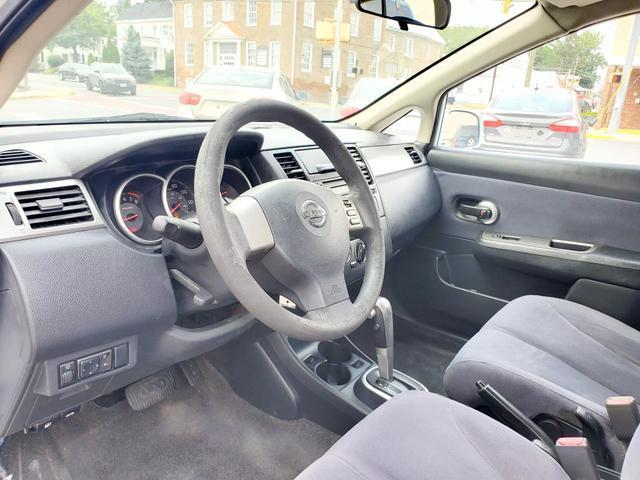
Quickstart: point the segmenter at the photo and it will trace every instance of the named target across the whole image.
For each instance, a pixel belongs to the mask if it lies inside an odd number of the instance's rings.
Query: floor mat
[[[413,377],[425,385],[431,392],[444,394],[443,380],[444,372],[451,361],[464,344],[466,339],[419,323],[396,316],[394,320],[395,352],[394,360],[396,369]],[[369,321],[348,337],[369,356],[375,359],[375,350]]]
[[[253,407],[236,395],[217,371],[202,359],[201,365],[208,379],[200,386],[176,391],[170,398],[141,412],[133,412],[125,401],[107,409],[89,405],[73,418],[55,425],[46,431],[27,435],[17,434],[7,439],[2,448],[1,458],[15,480],[48,479],[64,480],[159,479],[291,479],[325,452],[339,437],[306,419],[287,421],[274,418]]]

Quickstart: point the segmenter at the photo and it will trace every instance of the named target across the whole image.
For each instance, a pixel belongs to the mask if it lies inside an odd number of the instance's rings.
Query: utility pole
[[[338,88],[340,69],[340,50],[341,32],[343,16],[343,0],[337,0],[337,3],[335,11],[335,24],[334,43],[332,57],[331,94],[331,105],[334,116],[337,116],[338,94]]]
[[[297,20],[297,12],[298,0],[293,0],[293,20],[292,37],[291,41],[292,45],[291,52],[291,60],[290,79],[291,85],[294,85],[295,74],[296,58],[296,42]]]
[[[528,62],[525,77],[524,87],[530,87],[531,83],[532,74],[534,66],[537,49],[533,49],[528,52]]]
[[[640,37],[640,14],[635,14],[632,31],[627,54],[620,83],[609,123],[607,133],[612,134],[616,134],[620,126],[621,116],[629,84],[635,56],[637,50],[638,40]]]

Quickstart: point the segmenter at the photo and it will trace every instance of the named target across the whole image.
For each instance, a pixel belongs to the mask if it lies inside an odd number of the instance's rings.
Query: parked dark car
[[[90,66],[85,64],[79,63],[65,63],[58,68],[58,77],[62,80],[73,80],[79,82],[86,82],[88,74],[90,71]]]
[[[483,137],[478,148],[526,153],[540,153],[566,157],[583,158],[586,147],[586,134],[587,126],[582,117],[580,107],[574,91],[557,88],[522,88],[507,90],[496,95],[483,115]]]
[[[99,89],[101,93],[129,93],[136,96],[136,79],[129,73],[125,69],[121,64],[94,62],[90,67],[86,84],[89,90]]]

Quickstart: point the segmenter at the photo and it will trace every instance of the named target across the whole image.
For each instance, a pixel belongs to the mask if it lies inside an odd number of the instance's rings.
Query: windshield
[[[273,72],[264,72],[245,70],[229,70],[217,68],[213,68],[205,71],[193,82],[196,84],[215,85],[220,86],[226,86],[244,88],[253,88],[268,89],[272,87],[273,79]]]
[[[99,66],[98,64],[96,69],[103,73],[120,74],[127,74],[127,72],[123,66],[119,64],[100,64]]]
[[[352,0],[94,0],[39,52],[15,92],[0,110],[0,125],[39,123],[72,123],[109,121],[214,120],[234,105],[255,97],[276,99],[300,106],[323,120],[338,120],[367,106],[396,86],[448,54],[532,6],[535,0],[453,0],[450,25],[444,30],[412,26],[406,31],[401,30],[397,22],[361,13]],[[91,65],[92,69],[77,67],[77,74],[69,73],[65,64]],[[114,78],[104,74],[131,74]]]
[[[491,106],[491,110],[510,112],[524,112],[550,114],[571,112],[571,94],[567,91],[548,91],[536,89],[527,89],[529,90],[515,91],[498,95]]]

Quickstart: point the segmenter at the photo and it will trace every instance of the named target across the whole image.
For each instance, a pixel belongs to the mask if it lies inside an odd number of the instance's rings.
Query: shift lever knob
[[[393,352],[394,348],[393,327],[393,314],[391,305],[388,299],[384,297],[379,297],[370,316],[373,320],[373,329],[375,346],[380,378],[388,382],[393,381]]]

